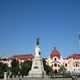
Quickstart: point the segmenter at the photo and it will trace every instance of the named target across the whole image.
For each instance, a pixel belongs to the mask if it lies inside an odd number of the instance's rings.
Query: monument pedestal
[[[43,66],[43,62],[42,64],[41,58],[34,58],[33,61],[32,67],[30,73],[29,71],[29,76],[32,77],[44,77],[45,72]]]
[[[36,71],[34,72],[35,71],[30,71],[29,76],[30,77],[44,77],[43,73],[41,72]]]

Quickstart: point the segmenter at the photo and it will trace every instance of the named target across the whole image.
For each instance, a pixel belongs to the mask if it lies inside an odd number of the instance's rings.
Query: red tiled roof
[[[80,59],[80,54],[75,53],[71,55],[66,58],[67,59],[71,58],[76,59]]]
[[[33,56],[32,54],[22,54],[20,55],[14,55],[13,57],[18,60],[32,60]]]
[[[21,55],[16,55],[6,58],[2,59],[5,60],[15,60],[13,59],[20,60],[32,60],[33,56],[32,54],[19,54]]]

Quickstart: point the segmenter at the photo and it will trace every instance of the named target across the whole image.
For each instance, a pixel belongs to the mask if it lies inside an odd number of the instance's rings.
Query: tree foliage
[[[11,63],[11,69],[10,67],[11,76],[14,75],[14,76],[18,75],[19,76],[20,75],[25,76],[23,75],[28,75],[29,70],[31,69],[32,61],[25,61],[20,63],[16,60],[13,60]]]
[[[4,63],[0,62],[0,78],[3,78],[4,76],[4,72],[7,72],[8,68],[8,65]]]
[[[44,70],[45,70],[47,75],[51,74],[53,70],[52,69],[48,64],[47,66],[45,59],[43,57],[43,62]]]
[[[63,74],[66,73],[66,69],[64,65],[61,65],[59,71],[59,72]]]
[[[20,71],[21,75],[28,75],[29,70],[30,70],[32,65],[32,61],[26,61],[20,64]]]
[[[14,76],[18,75],[19,69],[20,71],[19,66],[19,62],[17,60],[13,60],[11,63],[11,72],[13,76],[14,74]]]

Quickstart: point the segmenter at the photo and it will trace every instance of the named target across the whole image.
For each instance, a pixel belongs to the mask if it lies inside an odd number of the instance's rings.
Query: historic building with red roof
[[[20,63],[26,61],[32,61],[33,57],[33,55],[31,54],[21,54],[19,55],[13,55],[15,56],[1,58],[0,62],[2,62],[8,64],[9,68],[11,66],[11,62],[14,60],[16,60],[20,62]]]
[[[33,55],[31,54],[25,54],[21,55],[14,55],[13,58],[21,62],[26,61],[32,61]]]
[[[54,72],[59,72],[60,66],[63,65],[65,65],[63,66],[67,69],[66,70],[72,73],[76,72],[74,73],[80,73],[80,54],[78,54],[76,53],[64,58],[61,57],[61,54],[58,49],[54,48],[51,53],[49,58],[47,60],[46,58],[46,63],[50,66],[51,66]]]

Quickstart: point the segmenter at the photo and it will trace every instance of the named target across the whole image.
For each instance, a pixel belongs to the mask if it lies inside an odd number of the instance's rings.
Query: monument
[[[34,57],[32,61],[32,67],[30,71],[29,72],[29,76],[32,77],[44,77],[45,73],[42,60],[41,56],[41,52],[39,42],[39,38],[37,38],[36,43],[36,45],[34,53]]]

